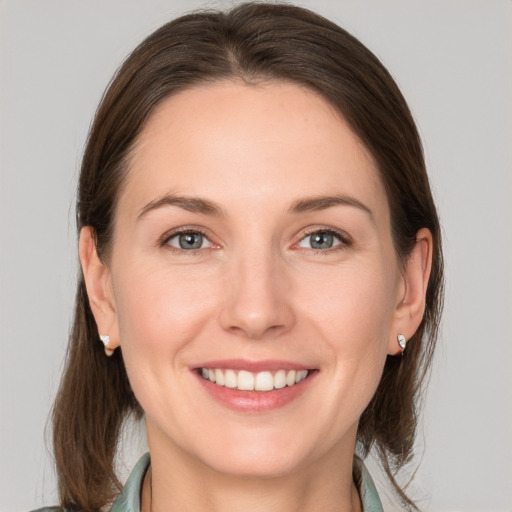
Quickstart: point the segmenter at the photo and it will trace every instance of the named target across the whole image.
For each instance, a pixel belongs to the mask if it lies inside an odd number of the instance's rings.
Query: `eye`
[[[188,250],[196,250],[205,248],[210,246],[211,244],[206,236],[202,233],[198,231],[182,231],[174,234],[166,239],[165,243],[168,245],[177,249]]]
[[[300,247],[318,250],[327,250],[343,244],[348,245],[341,235],[331,230],[317,230],[308,234],[299,241],[298,246]]]

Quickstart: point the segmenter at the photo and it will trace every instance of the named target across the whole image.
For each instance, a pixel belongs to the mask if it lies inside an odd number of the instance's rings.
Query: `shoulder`
[[[33,511],[30,512],[66,512],[65,510],[59,507],[55,506],[53,507],[45,507],[33,510]]]
[[[77,507],[73,507],[69,508],[57,506],[53,506],[49,506],[36,509],[35,509],[29,512],[80,512],[80,509]]]
[[[150,464],[150,455],[147,453],[140,458],[140,459],[132,471],[122,491],[113,504],[109,512],[140,512],[140,496],[142,484],[145,474]],[[33,510],[30,512],[80,512],[77,507],[68,508],[64,508],[57,506],[51,506]]]

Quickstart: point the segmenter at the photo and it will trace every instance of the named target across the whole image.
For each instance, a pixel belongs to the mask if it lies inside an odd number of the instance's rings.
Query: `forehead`
[[[159,194],[176,192],[189,195],[213,196],[221,201],[233,202],[242,196],[246,204],[256,204],[265,201],[285,201],[307,194],[346,193],[359,195],[362,200],[386,199],[373,158],[335,108],[319,95],[308,89],[292,83],[268,82],[261,85],[247,85],[239,82],[225,81],[187,89],[164,100],[155,110],[137,140],[132,155],[125,190],[122,196],[131,195],[133,200],[152,200]]]

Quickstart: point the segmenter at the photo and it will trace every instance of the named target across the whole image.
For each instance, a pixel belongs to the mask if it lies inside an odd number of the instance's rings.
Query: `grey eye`
[[[186,232],[184,233],[179,233],[170,238],[167,242],[167,244],[173,247],[181,249],[188,250],[200,249],[206,246],[207,239],[201,233],[197,232]]]
[[[309,234],[302,239],[299,243],[300,247],[315,249],[329,249],[336,246],[340,244],[341,242],[340,238],[332,232],[328,231],[324,231],[320,230]]]

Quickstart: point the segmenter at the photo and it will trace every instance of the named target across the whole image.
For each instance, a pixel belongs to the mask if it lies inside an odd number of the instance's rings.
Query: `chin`
[[[209,467],[218,473],[245,478],[265,479],[281,477],[291,474],[308,464],[311,460],[311,453],[315,453],[315,447],[299,441],[288,433],[279,432],[272,436],[268,431],[264,433],[253,432],[250,436],[227,436],[221,440],[213,441],[214,449],[209,446],[208,452],[203,452],[204,457],[198,454],[200,459]]]
[[[229,476],[247,479],[270,479],[282,477],[292,474],[305,464],[296,458],[280,452],[272,455],[267,454],[251,455],[237,454],[233,457],[225,457],[219,458],[212,462],[210,468],[219,473]]]

